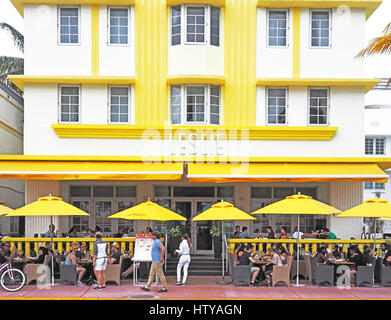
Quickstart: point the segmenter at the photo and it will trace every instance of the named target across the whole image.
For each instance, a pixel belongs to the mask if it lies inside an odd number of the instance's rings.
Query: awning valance
[[[259,182],[282,182],[286,181],[295,182],[308,182],[345,181],[364,181],[387,182],[388,175],[375,164],[349,163],[248,163],[244,162],[235,164],[188,164],[188,180],[192,182],[246,182],[250,181]]]
[[[0,161],[0,178],[6,178],[36,180],[181,180],[183,172],[183,164],[171,163],[150,163],[123,161],[53,161],[35,160],[11,161]]]

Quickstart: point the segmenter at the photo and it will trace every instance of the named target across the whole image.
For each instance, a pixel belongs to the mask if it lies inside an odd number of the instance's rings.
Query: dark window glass
[[[174,187],[174,197],[214,197],[215,195],[215,188],[213,187]]]
[[[251,198],[271,198],[272,196],[272,188],[268,187],[254,187],[252,188],[251,189]]]
[[[317,188],[296,188],[296,193],[300,193],[299,192],[304,195],[310,196],[314,199],[317,199]]]
[[[280,199],[284,199],[288,196],[290,196],[294,194],[294,189],[292,188],[287,188],[281,187],[283,188],[274,188],[274,198]]]
[[[93,189],[93,193],[94,197],[113,197],[114,195],[114,187],[112,186],[94,186]]]
[[[70,189],[70,193],[71,197],[91,197],[91,187],[89,186],[71,186]]]
[[[171,187],[169,186],[154,186],[154,196],[157,197],[171,197]]]
[[[234,196],[234,187],[232,186],[228,186],[230,187],[217,187],[217,197],[222,198],[233,198]]]
[[[210,24],[211,28],[210,33],[210,39],[211,45],[218,46],[219,46],[219,38],[220,16],[220,8],[211,6],[210,20]]]
[[[117,186],[116,189],[116,196],[119,197],[136,197],[136,186]]]
[[[171,39],[172,45],[177,45],[181,43],[181,6],[175,6],[171,8]]]

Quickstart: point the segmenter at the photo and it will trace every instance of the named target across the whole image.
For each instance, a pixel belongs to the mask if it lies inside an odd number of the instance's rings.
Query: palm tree
[[[362,50],[361,50],[357,56],[358,58],[371,56],[377,54],[391,54],[391,23],[389,23],[383,31],[383,35],[380,36],[372,40],[368,46]],[[388,81],[387,86],[391,84],[391,77]]]
[[[0,56],[0,81],[4,82],[19,92],[21,91],[6,78],[10,74],[24,74],[24,59],[22,58],[16,57]],[[14,28],[10,25],[6,23],[0,23],[0,30],[4,30],[10,34],[16,47],[24,54],[24,36]]]

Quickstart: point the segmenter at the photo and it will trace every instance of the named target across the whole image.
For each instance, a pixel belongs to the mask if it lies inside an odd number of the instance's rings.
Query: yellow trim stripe
[[[299,7],[306,8],[335,8],[343,5],[347,6],[351,8],[366,8],[366,18],[368,19],[372,14],[381,4],[383,0],[258,0],[258,6],[262,7],[275,8]]]
[[[92,75],[97,76],[99,73],[99,5],[91,5],[91,60],[91,66],[92,70],[91,71]]]
[[[7,132],[11,134],[20,139],[23,139],[23,134],[21,133],[17,130],[2,120],[0,118],[0,129],[4,129]]]
[[[179,75],[175,76],[167,76],[167,84],[171,85],[188,84],[205,84],[220,85],[224,85],[225,83],[225,79],[223,76],[203,75]]]
[[[25,84],[55,84],[59,83],[64,84],[119,84],[135,84],[135,77],[121,76],[47,76],[15,75],[9,75],[8,77],[17,87],[23,91]]]
[[[274,127],[268,126],[260,127],[239,127],[217,126],[157,126],[123,125],[99,125],[77,124],[52,124],[52,128],[60,138],[87,138],[130,139],[178,139],[180,133],[185,135],[181,139],[187,139],[190,134],[196,134],[196,139],[210,139],[212,134],[215,140],[217,134],[220,140],[324,140],[332,140],[339,127]]]
[[[364,87],[366,92],[367,92],[377,85],[381,80],[379,79],[355,79],[333,78],[258,78],[257,81],[257,85],[262,86],[268,86],[266,85],[275,86],[341,86]]]
[[[301,9],[296,7],[292,9],[293,13],[293,77],[295,78],[299,78],[300,76],[301,58],[300,51],[301,45],[300,41],[301,13]]]

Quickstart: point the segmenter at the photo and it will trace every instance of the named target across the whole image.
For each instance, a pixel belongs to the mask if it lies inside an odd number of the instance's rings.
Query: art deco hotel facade
[[[116,233],[119,228],[130,227],[135,231],[144,230],[144,223],[104,218],[114,213],[150,198],[188,217],[187,228],[193,235],[195,253],[211,253],[212,245],[205,235],[211,223],[191,222],[192,217],[220,199],[234,202],[237,207],[248,212],[297,192],[306,194],[344,210],[362,202],[363,181],[387,182],[390,157],[365,154],[364,95],[380,81],[364,77],[364,61],[354,57],[365,45],[365,23],[382,1],[263,0],[11,0],[25,20],[25,75],[9,77],[24,93],[25,102],[24,139],[24,156],[0,156],[0,178],[26,179],[26,204],[48,194],[53,194],[91,213],[89,218],[62,218],[56,221],[57,227],[65,232],[73,225],[79,233],[84,226],[100,226],[106,234]],[[327,226],[341,238],[359,237],[362,230],[362,219],[338,219],[334,216],[308,216],[301,219],[306,233],[316,226]],[[277,232],[282,225],[292,233],[296,222],[296,216],[262,216],[248,224],[253,233],[270,224]],[[26,218],[26,237],[47,230],[48,220],[44,218]],[[164,224],[155,221],[154,229],[163,230]],[[226,223],[227,232],[232,231],[233,223]]]

